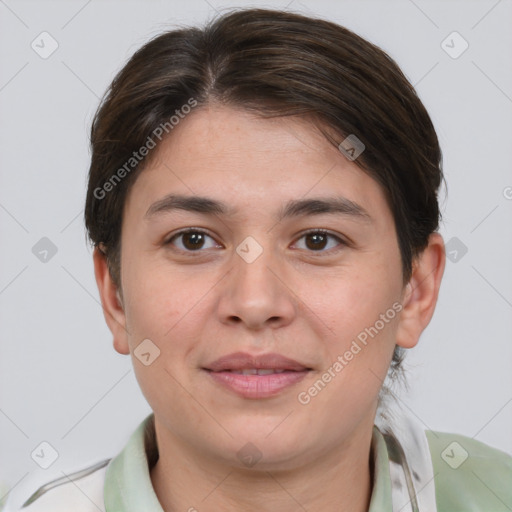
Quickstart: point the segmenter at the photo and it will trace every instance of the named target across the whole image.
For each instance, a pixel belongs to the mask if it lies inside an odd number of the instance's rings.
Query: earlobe
[[[106,322],[113,336],[113,343],[115,350],[121,354],[126,355],[130,353],[129,347],[128,334],[126,327],[126,319],[122,300],[118,289],[112,280],[105,255],[96,247],[93,254],[93,258],[96,282],[98,287],[103,311]]]
[[[445,249],[442,237],[439,233],[432,233],[429,238],[429,243],[426,249],[415,259],[411,278],[404,291],[403,306],[398,326],[396,344],[404,348],[412,348],[418,343],[420,335],[429,323],[433,315],[437,301],[442,278],[445,266]]]

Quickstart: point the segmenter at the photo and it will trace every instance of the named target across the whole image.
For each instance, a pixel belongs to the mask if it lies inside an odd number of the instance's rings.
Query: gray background
[[[15,504],[46,481],[118,453],[133,430],[150,411],[136,383],[129,358],[115,353],[101,310],[82,219],[89,157],[88,133],[92,116],[106,87],[129,56],[150,37],[176,24],[200,23],[226,7],[254,5],[283,8],[319,15],[348,27],[391,53],[415,87],[432,117],[442,145],[448,194],[441,197],[444,220],[441,231],[451,251],[458,250],[458,261],[448,261],[434,319],[406,360],[410,390],[397,390],[399,398],[427,428],[461,433],[512,453],[512,264],[512,147],[512,3],[508,1],[327,1],[221,2],[213,0],[163,1],[46,1],[0,0],[0,230],[1,234],[0,269],[0,477]],[[57,450],[59,458],[46,470],[36,465],[30,454],[44,440]],[[43,30],[49,32],[60,46],[45,60],[30,46]],[[441,44],[455,30],[469,43],[469,48],[457,58],[450,57]],[[31,250],[43,236],[50,239],[58,251],[44,263]],[[462,40],[448,38],[452,53],[461,50]]]

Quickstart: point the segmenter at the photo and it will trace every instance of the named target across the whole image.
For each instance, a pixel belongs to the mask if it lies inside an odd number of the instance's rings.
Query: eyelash
[[[346,246],[350,245],[348,242],[326,230],[313,228],[301,234],[297,241],[310,234],[318,234],[327,236],[334,239],[339,243],[339,247],[332,249],[315,251],[313,250],[307,251],[314,255],[321,255],[327,253],[332,254],[330,253],[336,252]],[[187,228],[172,235],[168,240],[164,242],[164,245],[171,245],[174,240],[184,234],[197,233],[203,234],[214,240],[214,238],[206,231],[200,228]],[[204,250],[198,249],[197,251],[187,250],[177,248],[177,250],[189,254],[199,253],[204,252]]]

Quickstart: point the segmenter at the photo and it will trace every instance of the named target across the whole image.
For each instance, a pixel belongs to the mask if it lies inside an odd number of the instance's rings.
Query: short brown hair
[[[299,116],[310,119],[335,146],[353,134],[366,148],[354,162],[381,185],[393,214],[401,256],[404,284],[411,278],[413,259],[427,247],[429,235],[437,230],[441,216],[436,195],[443,178],[441,149],[431,119],[415,91],[394,60],[379,48],[346,28],[331,22],[294,13],[268,9],[242,9],[229,12],[207,23],[203,29],[193,27],[172,30],[155,37],[138,50],[118,73],[106,93],[93,120],[91,132],[92,155],[85,209],[85,222],[90,241],[104,251],[114,283],[120,288],[120,242],[123,208],[128,190],[150,159],[146,157],[126,170],[126,163],[137,149],[143,147],[159,127],[169,125],[169,119],[193,100],[198,108],[210,102],[246,109],[264,117]],[[397,346],[392,363],[398,367],[404,354]]]

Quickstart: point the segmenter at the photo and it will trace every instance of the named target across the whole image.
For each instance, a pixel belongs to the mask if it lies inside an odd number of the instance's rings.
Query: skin
[[[434,312],[445,263],[444,243],[438,232],[431,235],[427,249],[415,261],[411,282],[403,284],[401,260],[393,218],[380,185],[329,143],[307,120],[287,118],[263,119],[242,110],[212,105],[191,112],[156,149],[149,166],[141,173],[128,194],[123,216],[120,291],[113,285],[103,254],[94,251],[95,276],[115,349],[122,354],[131,354],[138,382],[154,413],[160,457],[150,476],[164,511],[184,511],[194,507],[200,511],[268,511],[295,512],[302,507],[310,511],[368,511],[372,484],[370,446],[378,396],[396,344],[408,349],[415,346]],[[216,384],[202,368],[219,357],[238,351],[260,354],[276,351],[313,369],[303,381],[268,399],[245,399]],[[403,308],[306,406],[297,401],[298,393],[308,389],[350,346],[352,341],[398,301]],[[344,196],[367,210],[370,219],[338,214],[316,214],[277,221],[277,213],[288,200]],[[208,196],[236,208],[238,212],[227,216],[176,210],[144,219],[148,207],[169,193]],[[254,238],[264,251],[254,262],[248,264],[235,250],[248,235]],[[147,367],[132,353],[143,339],[151,339],[161,354]],[[183,228],[200,228],[208,232],[203,245],[193,251],[185,236],[170,238]],[[250,441],[263,455],[253,467],[247,467],[236,455]],[[319,248],[303,232],[312,228],[328,230],[332,235]]]

